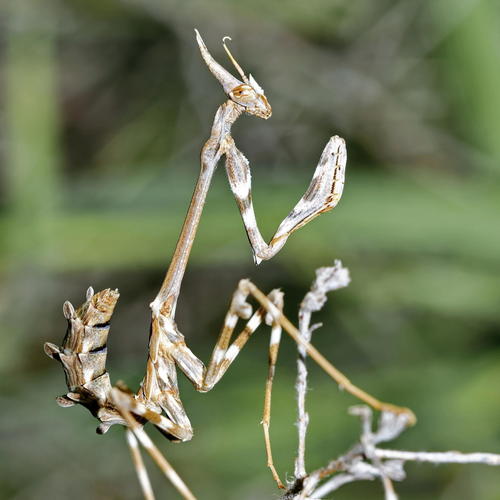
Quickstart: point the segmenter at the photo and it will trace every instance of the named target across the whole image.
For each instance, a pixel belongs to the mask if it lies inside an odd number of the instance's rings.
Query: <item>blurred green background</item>
[[[150,302],[158,290],[178,234],[199,167],[199,149],[208,136],[213,116],[225,96],[201,60],[192,29],[197,26],[214,56],[228,67],[220,42],[223,35],[232,35],[232,52],[265,89],[274,112],[270,122],[242,116],[234,130],[236,142],[252,163],[255,206],[263,231],[268,238],[305,189],[328,136],[343,135],[348,145],[347,183],[340,206],[296,233],[277,257],[256,268],[222,167],[214,180],[180,298],[178,323],[194,352],[207,361],[235,285],[241,277],[250,277],[264,290],[282,286],[286,294],[286,313],[292,318],[317,269],[339,258],[351,270],[352,286],[336,293],[316,319],[325,323],[314,335],[314,342],[350,379],[381,398],[413,408],[420,423],[390,446],[411,449],[500,452],[500,311],[500,63],[500,3],[493,0],[372,1],[368,0],[251,1],[93,0],[18,0],[0,3],[0,122],[1,126],[0,253],[0,377],[0,499],[132,499],[141,497],[121,429],[115,427],[104,438],[93,433],[97,423],[83,408],[57,408],[53,397],[66,391],[62,369],[42,354],[43,341],[61,342],[66,327],[60,306],[65,299],[81,304],[86,288],[119,287],[121,294],[109,340],[109,372],[136,389],[145,368]],[[198,394],[181,378],[182,396],[196,432],[192,442],[174,446],[152,433],[169,459],[201,499],[275,499],[278,493],[266,468],[260,422],[266,371],[268,333],[263,330],[254,337],[220,384],[209,395]],[[340,392],[317,368],[312,367],[309,397],[310,425],[307,460],[309,470],[342,453],[358,435],[358,422],[345,412],[356,400]],[[435,466],[408,464],[408,480],[397,487],[402,499],[500,499],[500,470],[478,466]],[[278,471],[291,477],[295,452],[295,347],[285,338],[278,366],[271,428]],[[347,485],[335,499],[383,498],[380,483]],[[170,485],[151,467],[158,498],[177,498]]]

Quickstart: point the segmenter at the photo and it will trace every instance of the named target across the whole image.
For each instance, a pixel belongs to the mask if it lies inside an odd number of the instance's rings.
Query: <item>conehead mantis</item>
[[[58,398],[60,406],[84,405],[101,421],[97,432],[104,433],[114,424],[124,425],[127,430],[127,439],[145,498],[155,498],[139,450],[139,444],[148,452],[185,499],[194,499],[193,495],[146,434],[143,427],[149,421],[171,441],[187,441],[193,437],[192,426],[181,401],[177,381],[178,367],[200,392],[207,392],[219,381],[256,329],[264,322],[271,327],[269,355],[270,364],[265,398],[263,424],[268,464],[278,485],[283,486],[273,465],[269,435],[271,391],[282,327],[338,382],[346,389],[378,409],[388,406],[373,398],[354,386],[309,344],[299,338],[293,326],[282,314],[283,293],[276,289],[265,295],[248,280],[241,280],[233,296],[221,331],[207,367],[188,347],[175,321],[175,313],[182,282],[208,191],[219,160],[223,157],[230,186],[237,203],[256,263],[269,259],[279,252],[291,234],[317,216],[335,207],[342,195],[346,158],[345,142],[338,136],[331,137],[324,148],[308,189],[289,214],[281,223],[269,243],[265,242],[258,228],[252,202],[250,164],[231,137],[231,127],[241,115],[248,114],[267,120],[273,112],[262,88],[251,75],[246,75],[229,50],[224,36],[223,45],[240,78],[236,78],[212,57],[199,33],[196,29],[196,38],[203,60],[221,85],[228,98],[217,110],[210,135],[201,151],[201,169],[172,260],[158,294],[150,305],[152,314],[146,374],[136,394],[121,384],[112,387],[106,368],[106,345],[110,319],[119,296],[118,291],[106,290],[96,293],[89,287],[86,302],[77,310],[67,301],[64,306],[64,314],[68,321],[68,329],[62,348],[47,342],[44,349],[48,355],[62,363],[70,392]],[[239,320],[247,322],[233,341],[232,336]],[[255,311],[247,300],[251,296],[260,304]]]

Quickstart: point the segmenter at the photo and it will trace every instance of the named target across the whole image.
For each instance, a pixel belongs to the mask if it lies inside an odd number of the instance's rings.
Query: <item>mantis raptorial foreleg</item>
[[[251,191],[251,176],[249,163],[246,157],[239,151],[231,137],[226,138],[224,150],[226,157],[226,170],[230,186],[239,208],[248,237],[252,247],[256,263],[272,258],[284,245],[291,234],[304,225],[319,215],[335,207],[341,197],[344,183],[346,159],[346,151],[344,139],[334,135],[325,146],[308,189],[286,218],[282,221],[269,244],[265,242],[258,228],[253,206]]]

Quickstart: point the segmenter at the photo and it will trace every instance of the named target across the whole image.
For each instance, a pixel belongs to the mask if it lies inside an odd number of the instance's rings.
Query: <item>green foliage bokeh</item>
[[[180,298],[178,323],[194,352],[207,361],[234,286],[241,277],[250,277],[265,291],[279,286],[285,291],[287,315],[295,319],[298,304],[313,279],[315,269],[339,259],[351,270],[352,286],[333,295],[317,319],[325,325],[314,334],[314,344],[356,383],[383,399],[413,408],[420,422],[393,445],[418,450],[500,451],[499,414],[500,328],[500,124],[499,5],[492,1],[307,1],[259,2],[143,0],[120,1],[21,0],[0,5],[3,34],[0,44],[1,98],[0,273],[0,407],[1,450],[0,499],[132,499],[140,495],[120,428],[103,437],[94,434],[95,421],[80,408],[64,410],[55,405],[54,396],[65,391],[62,370],[42,354],[42,341],[61,342],[65,327],[60,305],[66,298],[79,305],[87,288],[119,287],[121,294],[109,340],[109,370],[113,380],[122,379],[135,388],[143,375],[148,334],[148,305],[159,287],[178,234],[199,167],[199,149],[208,136],[213,113],[225,97],[201,61],[192,31],[198,27],[215,57],[227,66],[220,39],[231,34],[234,54],[264,88],[275,113],[268,122],[242,116],[235,129],[235,140],[251,161],[257,216],[268,236],[304,191],[324,143],[334,133],[346,138],[349,159],[344,197],[337,208],[299,231],[273,261],[254,268],[239,216],[221,166],[209,197]],[[170,461],[202,499],[261,499],[278,494],[266,467],[260,424],[266,368],[267,333],[260,331],[214,391],[201,396],[182,380],[182,396],[195,428],[194,440],[177,446],[156,438]],[[312,366],[309,405],[311,423],[307,458],[310,469],[343,452],[358,434],[358,424],[345,410],[356,401],[344,394],[316,368]],[[397,488],[403,499],[500,499],[500,471],[484,467],[407,465],[409,479]],[[278,366],[271,427],[278,471],[291,476],[295,451],[294,346],[285,338]],[[380,484],[347,485],[335,498],[382,498]],[[153,479],[159,498],[176,498],[171,486],[154,471]]]

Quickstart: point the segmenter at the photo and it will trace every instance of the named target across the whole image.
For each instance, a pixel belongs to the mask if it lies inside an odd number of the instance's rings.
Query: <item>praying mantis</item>
[[[113,387],[105,367],[107,351],[106,345],[110,322],[119,294],[117,290],[107,289],[97,293],[89,287],[85,303],[77,309],[66,301],[62,310],[68,322],[68,329],[61,348],[47,341],[44,352],[63,365],[69,392],[57,398],[57,402],[64,407],[80,404],[88,408],[100,422],[97,432],[104,433],[115,423],[125,426],[127,439],[144,497],[151,500],[154,495],[140,452],[140,445],[146,450],[184,498],[191,500],[196,498],[144,431],[144,425],[149,422],[171,441],[189,441],[193,436],[192,427],[179,395],[177,380],[177,368],[181,370],[199,392],[207,392],[220,380],[254,332],[263,322],[271,327],[269,354],[269,370],[265,392],[263,426],[268,465],[279,487],[283,487],[273,463],[269,433],[272,385],[282,327],[345,389],[378,409],[389,408],[393,411],[410,411],[382,403],[355,386],[320,354],[312,345],[302,339],[293,325],[282,313],[283,293],[276,289],[265,295],[249,280],[241,280],[234,293],[219,336],[207,367],[188,347],[175,321],[175,313],[182,282],[209,188],[219,160],[223,157],[230,187],[237,203],[256,263],[270,259],[280,251],[291,234],[322,213],[335,208],[342,195],[346,162],[346,149],[344,140],[337,136],[331,137],[324,148],[308,189],[279,227],[267,245],[258,228],[252,201],[250,165],[230,134],[232,126],[241,115],[247,114],[266,119],[271,116],[272,110],[263,90],[252,75],[246,75],[228,48],[225,36],[222,45],[241,78],[236,78],[211,56],[199,32],[195,30],[197,42],[204,62],[221,85],[228,99],[217,109],[210,136],[201,150],[201,168],[188,211],[169,267],[158,294],[150,305],[152,315],[146,373],[136,394],[120,383]],[[247,321],[242,330],[232,341],[233,333],[239,320]],[[251,296],[260,304],[256,311],[248,301]]]

